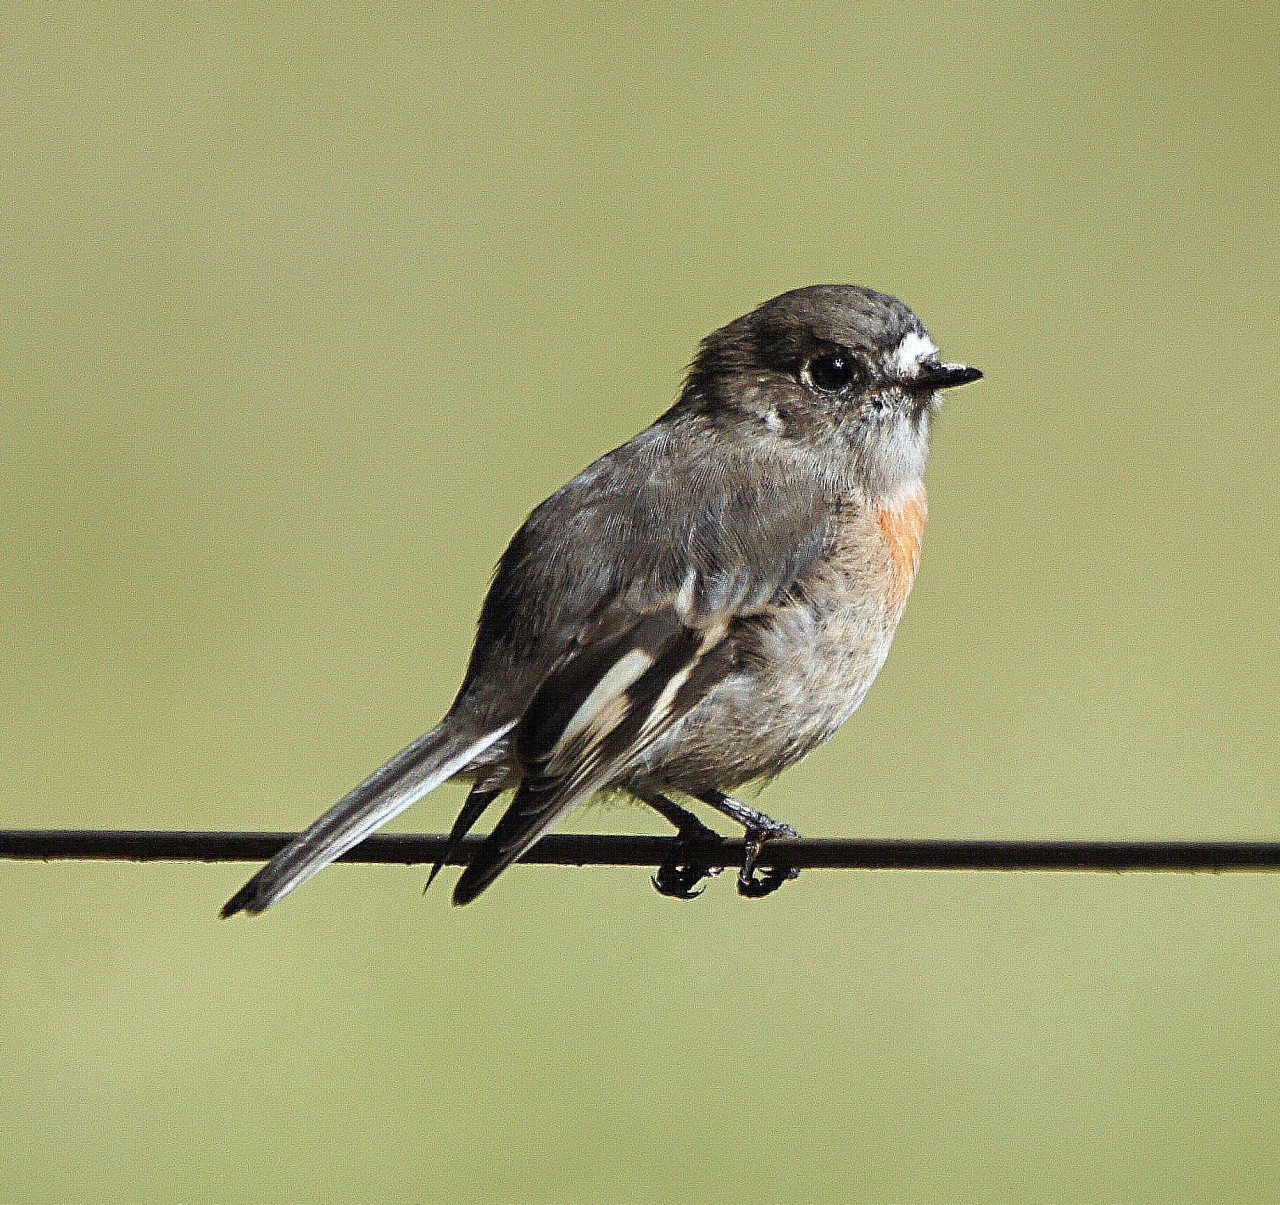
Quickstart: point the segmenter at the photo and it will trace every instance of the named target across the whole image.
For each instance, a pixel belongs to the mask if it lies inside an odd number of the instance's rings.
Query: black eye
[[[805,367],[803,375],[812,386],[825,392],[835,392],[847,386],[852,380],[855,374],[855,366],[852,356],[846,351],[821,355],[811,359]]]

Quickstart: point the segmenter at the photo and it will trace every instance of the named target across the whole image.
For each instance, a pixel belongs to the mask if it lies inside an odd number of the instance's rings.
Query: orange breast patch
[[[888,553],[888,563],[896,601],[900,607],[904,604],[912,586],[919,562],[922,535],[927,516],[927,496],[922,485],[916,492],[895,505],[878,508],[876,514]]]

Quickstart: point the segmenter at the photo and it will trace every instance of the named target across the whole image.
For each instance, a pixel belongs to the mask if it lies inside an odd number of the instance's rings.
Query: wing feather
[[[579,660],[592,663],[594,674],[572,662],[545,683],[513,736],[524,777],[515,797],[478,854],[459,879],[452,898],[460,905],[471,901],[574,806],[617,779],[701,698],[712,682],[729,669],[729,658],[715,656],[728,629],[724,622],[700,629],[684,625],[671,609],[661,616],[645,616],[631,632],[636,642],[623,652],[619,637],[608,641],[610,658],[601,662],[600,650],[588,647]],[[579,692],[565,699],[565,679]],[[547,718],[567,714],[568,722],[550,723]],[[665,630],[666,640],[657,648],[654,637]]]

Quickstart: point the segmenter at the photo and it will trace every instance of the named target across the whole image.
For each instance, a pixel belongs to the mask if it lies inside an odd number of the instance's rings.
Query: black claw
[[[745,838],[743,864],[738,875],[738,893],[746,898],[762,898],[778,890],[786,882],[799,876],[799,869],[771,867],[758,873],[756,868],[758,860],[767,840],[774,837],[799,837],[799,832],[790,826],[774,821],[770,827],[749,830]]]
[[[700,883],[721,873],[721,867],[710,867],[688,858],[688,848],[698,843],[720,838],[716,832],[691,816],[681,824],[671,855],[651,878],[654,888],[664,896],[685,900],[697,898],[705,889]]]
[[[700,887],[696,885],[719,872],[718,869],[696,866],[687,866],[664,863],[655,875],[651,876],[651,881],[658,892],[667,897],[687,900],[696,898],[702,894],[706,885]]]
[[[740,873],[738,880],[738,893],[744,897],[753,899],[762,898],[779,889],[786,882],[799,876],[799,871],[793,868],[770,868],[760,873],[747,877]]]

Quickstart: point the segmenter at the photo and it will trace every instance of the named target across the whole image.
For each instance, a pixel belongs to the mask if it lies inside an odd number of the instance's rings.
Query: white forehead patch
[[[892,356],[893,365],[899,373],[905,375],[915,373],[921,360],[937,354],[938,348],[927,336],[913,332],[906,335],[895,350]]]

